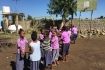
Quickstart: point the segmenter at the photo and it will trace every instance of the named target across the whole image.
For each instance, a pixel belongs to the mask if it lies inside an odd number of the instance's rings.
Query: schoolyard
[[[71,44],[70,53],[69,58],[68,56],[68,60],[69,61],[65,62],[60,61],[60,63],[57,67],[53,67],[54,70],[105,70],[105,37],[103,36],[99,37],[96,38],[96,37],[90,39],[86,39],[78,38],[76,42],[76,44]],[[17,46],[13,45],[8,47],[6,46],[1,46],[0,49],[0,70],[15,70],[15,59],[16,51],[16,47]],[[9,40],[12,41],[15,45],[17,36],[12,34],[8,36],[13,39],[10,40],[9,38],[8,42]],[[9,35],[5,36],[5,37],[9,37],[7,36]],[[0,36],[2,36],[1,34]]]

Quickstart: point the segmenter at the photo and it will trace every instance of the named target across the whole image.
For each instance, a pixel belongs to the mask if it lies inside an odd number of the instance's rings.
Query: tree
[[[103,19],[104,17],[105,16],[102,16],[98,17],[98,19]]]
[[[19,13],[19,19],[20,21],[24,19],[22,18],[26,16],[25,15],[24,13]]]
[[[74,12],[76,15],[76,11],[77,5],[76,6],[77,2],[76,0],[50,0],[49,4],[48,5],[48,13],[51,14],[55,14],[56,16],[61,15],[62,19],[62,21],[63,23],[62,22],[61,28],[63,24],[64,26],[64,22],[65,23],[67,16],[68,18],[70,14],[72,19],[73,19]]]
[[[32,16],[28,15],[27,20],[33,20]]]

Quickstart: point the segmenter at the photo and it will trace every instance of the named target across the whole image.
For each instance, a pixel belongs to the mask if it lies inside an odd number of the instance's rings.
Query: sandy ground
[[[68,58],[68,62],[63,62],[61,61],[59,65],[56,67],[54,67],[54,70],[105,70],[105,37],[100,37],[102,38],[87,39],[78,39],[76,43],[77,44],[73,44],[71,45],[70,54]],[[7,48],[9,47],[0,48],[0,70],[13,70],[12,68],[14,67],[11,67],[16,65],[14,65],[15,63],[15,52],[16,48],[15,46],[13,47]]]

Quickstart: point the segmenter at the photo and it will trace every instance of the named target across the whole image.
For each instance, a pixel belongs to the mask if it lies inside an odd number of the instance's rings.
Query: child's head
[[[38,40],[37,39],[37,32],[35,31],[33,31],[31,35],[31,39],[34,41]]]
[[[65,27],[67,26],[63,26],[62,31],[66,31],[67,28]]]
[[[42,33],[43,35],[44,31],[43,29],[42,29],[40,29],[40,33]]]
[[[68,25],[66,30],[69,31],[70,29],[70,27]]]
[[[54,30],[52,33],[52,36],[56,36],[57,34],[56,30],[55,32]]]
[[[23,38],[24,38],[24,35],[25,33],[23,29],[20,29],[19,32],[18,32],[20,37]]]
[[[62,31],[68,31],[69,30],[68,26],[64,26],[62,29]]]
[[[46,37],[49,37],[49,30],[46,30],[44,33],[45,38]]]

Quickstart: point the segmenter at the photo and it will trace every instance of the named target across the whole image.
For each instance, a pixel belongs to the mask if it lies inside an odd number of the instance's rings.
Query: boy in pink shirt
[[[61,39],[63,43],[63,50],[62,48],[63,52],[63,61],[66,61],[66,58],[69,52],[70,40],[70,35],[66,26],[64,26],[63,29],[63,31],[61,35]]]
[[[54,31],[53,33],[52,31],[51,44],[53,56],[52,63],[53,61],[54,65],[58,64],[59,52],[59,41],[57,35],[58,34]]]

